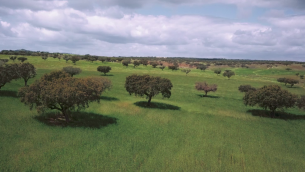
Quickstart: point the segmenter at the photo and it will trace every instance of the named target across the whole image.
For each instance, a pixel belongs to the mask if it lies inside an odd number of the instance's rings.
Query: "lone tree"
[[[158,65],[158,63],[153,61],[151,63],[150,61],[150,66],[151,64],[153,68],[156,68]]]
[[[15,69],[16,75],[19,77],[17,78],[22,78],[24,81],[25,82],[25,86],[27,86],[27,84],[28,80],[35,77],[36,75],[36,70],[34,66],[35,65],[33,65],[29,63],[22,63],[20,64],[14,64],[11,66]]]
[[[22,62],[22,63],[28,59],[25,57],[19,57],[16,59]]]
[[[182,69],[181,71],[187,74],[186,75],[186,77],[188,73],[192,71],[189,69]]]
[[[214,73],[218,75],[221,74],[221,69],[216,69],[215,68]]]
[[[61,111],[65,118],[67,123],[69,123],[69,118],[71,110],[88,108],[90,102],[99,102],[101,94],[107,89],[110,89],[111,85],[111,81],[106,78],[97,77],[93,78],[75,78],[71,77],[63,71],[56,71],[49,74],[42,76],[40,80],[38,80],[28,87],[24,87],[20,89],[18,94],[21,98],[21,102],[30,107],[30,109],[36,108],[37,112],[43,112],[47,109],[55,109]]]
[[[99,66],[97,69],[97,71],[104,73],[105,76],[107,72],[108,73],[111,69],[111,67],[109,66]]]
[[[68,55],[64,55],[63,59],[67,62],[66,63],[70,60],[70,57]]]
[[[14,79],[18,79],[19,78],[16,74],[15,68],[10,65],[0,65],[0,89],[7,83],[8,83]]]
[[[195,87],[195,89],[199,91],[203,91],[205,92],[205,96],[207,96],[207,93],[212,91],[213,92],[217,91],[217,86],[216,84],[208,85],[205,81],[203,82],[196,82]]]
[[[135,61],[133,62],[134,68],[140,65],[140,62],[139,61]]]
[[[140,62],[143,66],[147,66],[148,64],[148,60],[141,59]]]
[[[41,57],[43,58],[41,59],[45,60],[49,57],[46,55],[45,55]]]
[[[255,88],[250,85],[240,85],[238,89],[240,92],[256,91],[256,88]]]
[[[296,73],[296,76],[299,76],[299,73]]]
[[[162,69],[162,72],[164,70],[165,66],[161,66],[158,68]]]
[[[127,66],[125,67],[127,68],[130,62],[131,61],[125,60],[122,61],[123,66]]]
[[[248,106],[248,105],[253,107],[253,106],[257,105],[265,109],[269,109],[271,112],[271,116],[274,117],[276,109],[280,108],[281,109],[294,107],[297,100],[297,96],[291,93],[286,90],[282,90],[280,86],[276,85],[270,85],[268,86],[264,86],[261,88],[255,91],[250,91],[245,93],[245,95],[243,99],[245,105]]]
[[[299,81],[294,79],[289,78],[284,81],[292,86],[291,87],[294,85],[299,83]]]
[[[73,56],[71,59],[71,60],[74,64],[75,66],[76,64],[76,62],[80,60],[80,58],[76,56]]]
[[[286,86],[287,83],[287,79],[285,78],[278,78],[277,81],[281,83],[285,83]]]
[[[17,56],[10,56],[10,61],[11,59],[14,63],[17,58]]]
[[[304,79],[304,75],[302,75],[304,74],[300,75],[300,79]]]
[[[162,94],[163,98],[170,98],[171,94],[171,89],[173,86],[170,80],[166,78],[157,77],[146,75],[137,75],[135,74],[130,76],[126,77],[125,86],[126,89],[129,94],[135,94],[135,96],[139,96],[141,97],[145,96],[148,100],[147,106],[150,106],[150,103],[152,98],[160,93]]]
[[[209,67],[207,66],[202,64],[198,64],[196,68],[202,70],[200,71],[204,71]]]
[[[290,68],[286,68],[286,70],[291,71],[289,70],[293,70]]]
[[[72,77],[75,75],[77,75],[81,73],[83,71],[79,68],[74,68],[73,66],[69,66],[67,67],[63,67],[63,71],[64,71],[69,74],[70,74],[71,78]]]
[[[225,70],[225,72],[223,74],[224,77],[228,77],[229,80],[230,78],[231,77],[235,75],[235,73],[233,71],[229,70]]]

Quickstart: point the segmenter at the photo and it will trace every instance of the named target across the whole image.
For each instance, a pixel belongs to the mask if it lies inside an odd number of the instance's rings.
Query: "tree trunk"
[[[25,83],[25,86],[27,86],[27,81],[28,80],[24,79]]]
[[[208,92],[206,91],[205,91],[205,95],[206,97]]]
[[[147,106],[150,106],[151,101],[152,97],[153,96],[150,96],[148,101]]]
[[[69,123],[69,116],[67,112],[65,111],[67,110],[62,110],[63,115],[65,116],[66,122],[67,123]]]

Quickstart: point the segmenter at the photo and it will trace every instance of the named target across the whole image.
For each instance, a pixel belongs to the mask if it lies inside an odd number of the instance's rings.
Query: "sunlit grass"
[[[134,69],[131,65],[127,68],[118,63],[110,63],[80,61],[74,66],[82,68],[83,72],[75,77],[98,76],[102,75],[95,69],[101,65],[109,65],[112,69],[107,77],[112,80],[113,86],[112,90],[104,93],[100,103],[92,103],[89,108],[74,115],[74,119],[81,120],[72,125],[65,127],[47,125],[35,110],[31,111],[18,100],[15,93],[23,84],[22,80],[13,81],[5,86],[0,91],[0,171],[303,171],[305,167],[305,149],[304,145],[305,123],[304,118],[296,118],[305,114],[305,113],[296,108],[285,110],[293,117],[282,119],[272,119],[261,116],[260,108],[244,106],[242,102],[243,93],[238,92],[238,86],[242,84],[250,84],[257,88],[269,84],[277,84],[272,75],[285,76],[295,75],[284,69],[273,69],[275,73],[260,68],[248,69],[235,68],[236,75],[229,79],[215,74],[210,70],[202,71],[194,69],[186,76],[183,72],[141,66]],[[169,78],[174,85],[170,99],[163,99],[160,95],[152,99],[155,106],[148,108],[141,105],[145,98],[130,96],[124,88],[125,77],[133,73],[140,74],[147,74]],[[67,64],[64,60],[49,58],[45,61],[38,57],[29,57],[29,62],[35,65],[38,74],[36,78],[29,80],[29,85],[44,74],[53,70],[58,70],[65,66],[73,65],[70,60]],[[218,85],[218,90],[214,93],[209,93],[210,97],[200,97],[204,93],[194,90],[195,81],[205,81],[209,83]],[[305,95],[305,89],[297,84],[293,89],[280,84],[285,89],[300,95]],[[115,119],[116,123],[112,122],[108,119]],[[87,116],[82,118],[82,114]]]

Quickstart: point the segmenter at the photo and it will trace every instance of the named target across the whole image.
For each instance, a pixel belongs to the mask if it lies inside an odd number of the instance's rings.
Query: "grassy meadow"
[[[277,84],[293,93],[300,95],[305,95],[305,89],[304,80],[292,88],[276,82],[277,77],[292,77],[296,78],[295,73],[305,74],[305,68],[297,68],[287,72],[284,66],[268,69],[262,65],[254,68],[230,68],[237,74],[230,79],[214,74],[212,70],[213,66],[205,71],[194,69],[187,76],[180,71],[163,70],[149,66],[131,67],[123,67],[121,63],[78,61],[75,66],[82,69],[82,73],[74,77],[98,76],[105,77],[95,70],[99,65],[109,65],[112,69],[107,77],[112,81],[113,86],[111,90],[103,93],[100,103],[92,103],[89,108],[82,111],[73,113],[73,122],[66,127],[50,125],[47,120],[59,112],[51,111],[42,116],[38,114],[35,109],[31,110],[26,106],[22,104],[17,96],[18,89],[24,85],[23,80],[12,81],[0,89],[0,171],[148,171],[269,171],[305,171],[305,112],[295,108],[288,109],[283,112],[278,112],[276,118],[269,118],[267,112],[258,107],[246,107],[242,102],[243,94],[238,91],[238,86],[242,84],[249,84],[258,88],[264,85]],[[126,76],[133,74],[146,74],[168,78],[173,82],[172,96],[168,99],[162,99],[161,95],[154,97],[150,108],[145,107],[146,99],[129,95],[124,86]],[[37,68],[37,77],[28,81],[29,85],[45,73],[73,65],[71,61],[67,63],[63,60],[49,58],[45,61],[38,57],[27,57],[29,62]],[[219,89],[215,92],[210,92],[208,97],[200,97],[205,93],[196,91],[194,87],[196,81],[206,81],[210,84],[217,84]],[[1,54],[0,58],[9,58]]]

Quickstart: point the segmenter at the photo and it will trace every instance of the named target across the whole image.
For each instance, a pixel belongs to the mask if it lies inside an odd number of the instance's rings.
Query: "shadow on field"
[[[16,91],[2,90],[0,90],[0,97],[9,97],[18,98],[17,93]]]
[[[48,113],[44,115],[36,116],[33,118],[47,125],[52,126],[73,127],[79,127],[97,129],[105,127],[108,125],[112,124],[116,124],[118,119],[113,117],[110,117],[93,113],[83,112],[74,112],[72,113],[72,117],[70,117],[70,123],[67,124],[65,120],[64,116],[61,115],[61,113],[56,113],[52,112],[54,113]]]
[[[197,96],[201,97],[214,98],[221,98],[218,96],[213,96],[207,95],[207,96],[203,94],[197,94]]]
[[[169,110],[180,110],[180,107],[164,103],[151,102],[150,106],[147,106],[147,101],[140,101],[135,103],[133,103],[137,106],[144,108],[158,109]]]
[[[115,76],[112,74],[108,74],[106,75],[102,74],[100,75],[105,77],[110,76]]]
[[[305,120],[305,115],[297,115],[284,112],[277,111],[275,114],[275,119],[292,120]],[[259,110],[255,109],[256,110],[249,110],[246,112],[253,114],[251,115],[256,116],[268,118],[272,118],[270,114],[270,111],[263,110]]]
[[[113,97],[101,96],[100,100],[101,98],[101,100],[110,101],[117,101],[120,99]]]

